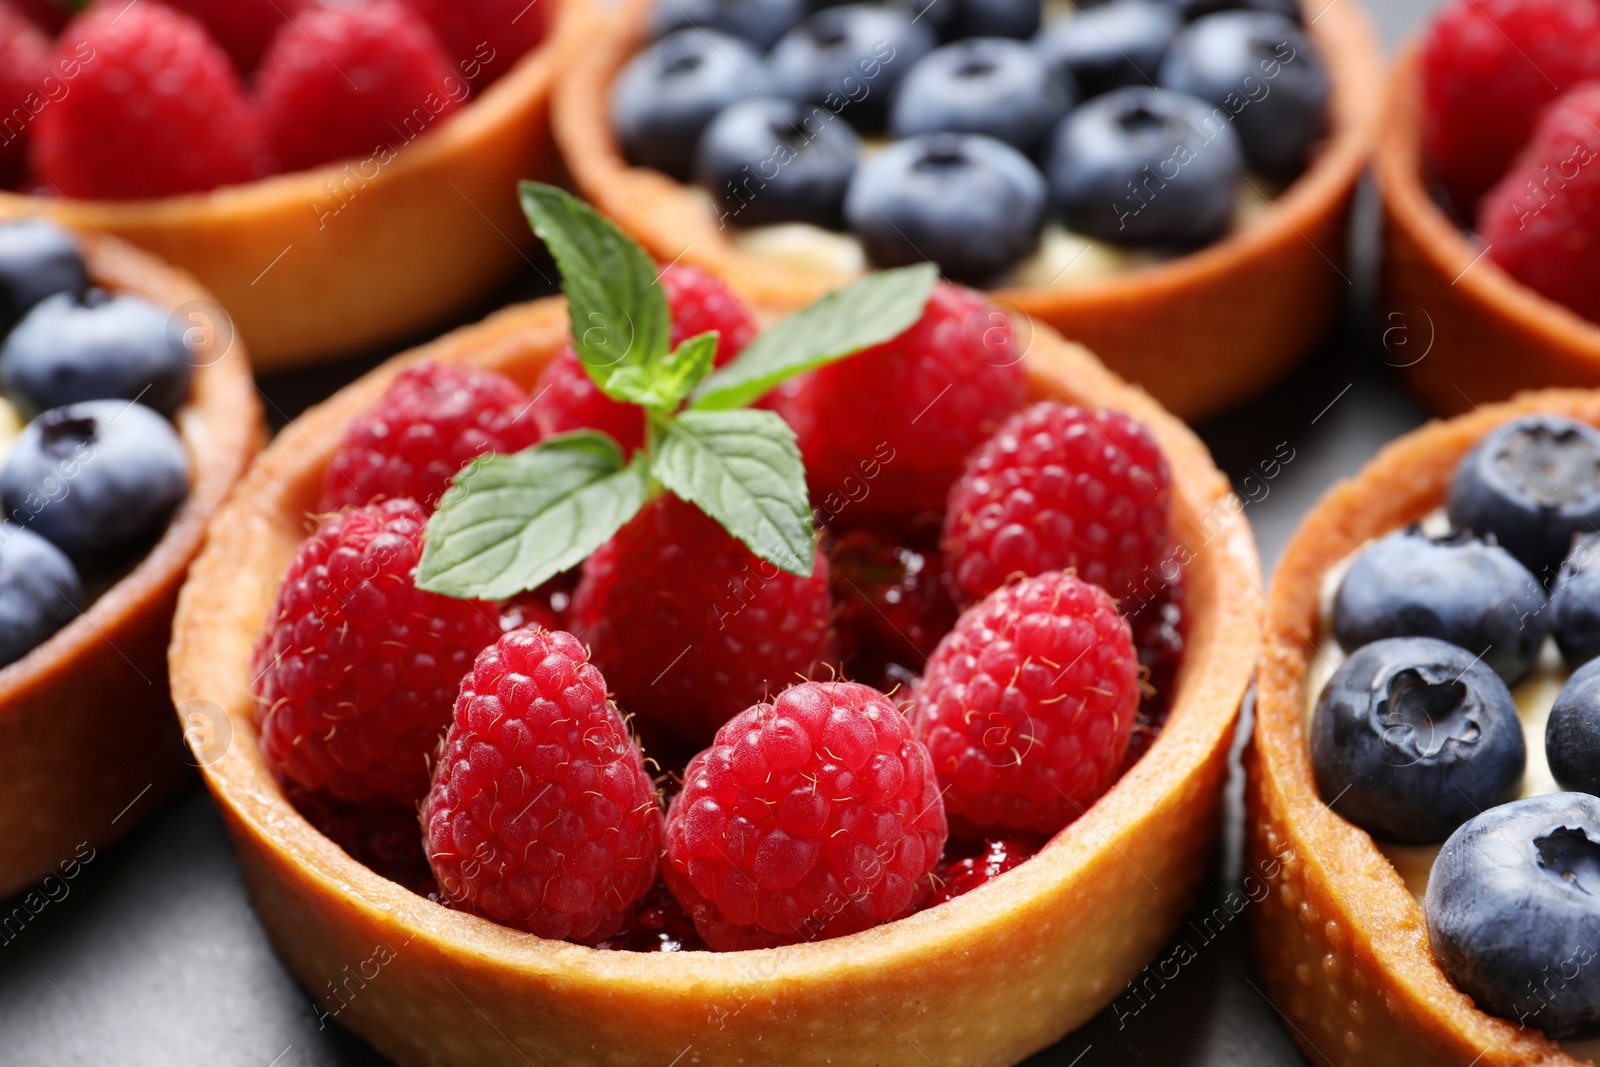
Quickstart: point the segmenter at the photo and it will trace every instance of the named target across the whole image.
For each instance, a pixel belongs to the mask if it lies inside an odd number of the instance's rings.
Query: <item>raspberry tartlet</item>
[[[0,225],[0,271],[8,336],[0,354],[5,387],[2,490],[8,520],[0,530],[0,626],[6,658],[0,670],[0,895],[11,895],[130,830],[189,779],[173,723],[165,654],[178,591],[202,542],[205,527],[259,448],[265,432],[244,349],[237,337],[209,328],[221,315],[209,294],[189,277],[120,242],[30,221]],[[183,720],[201,745],[215,742],[215,718],[203,715]],[[24,430],[19,408],[34,418]]]
[[[1573,1065],[1595,1056],[1595,995],[1581,963],[1563,964],[1565,938],[1588,939],[1591,879],[1581,862],[1600,834],[1582,760],[1572,760],[1592,669],[1580,665],[1595,651],[1582,629],[1593,614],[1588,511],[1600,506],[1600,484],[1582,457],[1600,454],[1600,398],[1591,392],[1549,389],[1432,424],[1389,445],[1355,478],[1334,488],[1308,515],[1287,547],[1272,586],[1247,769],[1247,861],[1270,873],[1271,890],[1251,920],[1255,954],[1270,993],[1308,1055],[1349,1063]]]
[[[307,2],[225,4],[177,0],[122,14],[119,5],[99,5],[68,24],[40,59],[42,80],[23,105],[39,183],[0,195],[0,216],[44,215],[130,241],[194,274],[229,309],[258,367],[287,367],[400,341],[468,309],[527,262],[534,248],[508,191],[519,178],[559,173],[546,107],[562,56],[582,38],[580,3],[480,3],[471,17],[434,0],[392,0],[328,10]],[[148,102],[136,99],[150,78],[139,57],[154,55],[189,79],[180,86],[156,80]],[[154,171],[149,190],[108,194],[108,183],[146,166]],[[146,133],[135,132],[152,114],[172,120]],[[370,92],[387,95],[387,113],[364,102]],[[135,154],[132,162],[113,154],[118,147]]]
[[[1381,63],[1373,33],[1359,4],[1308,5],[1304,28],[1266,10],[1211,15],[1225,32],[1234,20],[1277,20],[1285,34],[1304,33],[1327,76],[1325,113],[1282,120],[1287,128],[1327,127],[1301,171],[1247,142],[1249,181],[1235,179],[1249,204],[1218,240],[1214,218],[1234,216],[1233,203],[1185,203],[1172,218],[1195,232],[1123,247],[1120,243],[1154,213],[1166,184],[1142,171],[1145,196],[1096,174],[1090,161],[1111,125],[1205,124],[1171,99],[1179,94],[1204,117],[1207,80],[1237,52],[1190,26],[1185,32],[1161,4],[1121,3],[1104,17],[1117,23],[1066,37],[1052,5],[1016,4],[1025,26],[938,26],[948,43],[930,52],[942,11],[898,25],[894,6],[821,12],[790,30],[764,55],[763,23],[793,26],[795,5],[708,5],[698,18],[716,42],[698,44],[672,4],[632,0],[611,20],[557,89],[553,119],[558,142],[578,188],[663,261],[679,257],[721,275],[757,304],[792,308],[838,286],[873,260],[884,266],[920,257],[939,261],[949,276],[988,287],[996,300],[1087,345],[1121,375],[1143,385],[1185,419],[1215,413],[1266,388],[1317,341],[1340,302],[1349,198],[1377,133]],[[906,225],[890,205],[918,176],[957,164],[990,174],[985,196],[1006,206],[935,233]],[[867,64],[831,104],[806,79],[858,44]],[[731,107],[705,128],[694,164],[701,184],[735,191],[726,205],[691,183],[680,157],[691,153],[719,76]],[[661,34],[655,48],[666,77],[687,70],[682,86],[633,91],[638,72],[627,66]],[[735,166],[763,123],[784,134],[763,166]],[[1166,171],[1209,166],[1221,153],[1209,139]],[[614,102],[625,97],[650,114],[624,130],[614,125]],[[779,112],[778,98],[804,95],[825,118]],[[930,138],[973,136],[924,130],[984,133],[981,161],[967,142],[935,145]],[[878,71],[920,59],[891,90]],[[1046,134],[1070,105],[1093,97],[1066,115],[1078,135]],[[1119,195],[1131,197],[1121,222],[1098,220]],[[1077,90],[1046,84],[1061,63],[1071,68]],[[906,178],[869,182],[868,175],[903,165]],[[1064,226],[1053,218],[1076,209],[1096,219]],[[1186,35],[1203,63],[1176,62]],[[994,228],[994,238],[975,243],[955,234]],[[1242,76],[1252,92],[1271,84],[1255,73]],[[832,163],[860,157],[854,177]],[[978,93],[993,113],[968,113]],[[796,167],[797,177],[778,190],[784,166]],[[953,192],[933,200],[959,206],[967,198]],[[853,233],[840,233],[840,196]],[[884,144],[878,131],[885,125],[901,139]],[[1154,53],[1135,43],[1155,32]],[[1171,347],[1176,335],[1185,338],[1183,359]]]

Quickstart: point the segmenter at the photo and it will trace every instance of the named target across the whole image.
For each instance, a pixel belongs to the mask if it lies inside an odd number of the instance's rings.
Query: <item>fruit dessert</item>
[[[930,261],[951,281],[992,288],[1000,298],[1102,350],[1183,415],[1202,414],[1259,388],[1303,348],[1294,324],[1276,324],[1273,351],[1204,310],[1201,289],[1230,271],[1291,274],[1296,303],[1332,306],[1328,266],[1343,253],[1329,220],[1342,212],[1346,168],[1357,168],[1371,109],[1346,78],[1369,74],[1365,25],[1354,8],[1304,27],[1296,3],[1188,5],[1162,0],[1119,0],[1075,11],[1029,1],[999,6],[854,3],[811,11],[797,3],[641,3],[575,66],[557,98],[557,134],[578,185],[660,258],[696,262],[724,276],[758,302],[793,307],[867,270]],[[1128,326],[1149,311],[1229,333],[1228,352],[1174,382],[1155,372],[1148,336]],[[1240,317],[1245,331],[1270,299]],[[1304,252],[1318,263],[1290,264]]]
[[[564,25],[557,0],[480,2],[464,6],[430,0],[292,0],[153,0],[130,7],[116,0],[86,4],[63,25],[45,26],[14,0],[0,6],[0,47],[7,56],[0,158],[0,213],[41,214],[133,241],[190,270],[227,304],[262,366],[301,362],[396,340],[462,310],[524,263],[532,243],[513,230],[517,204],[505,191],[519,175],[554,173],[545,108]]]
[[[1425,428],[1390,446],[1356,479],[1325,497],[1294,537],[1275,580],[1249,790],[1252,856],[1292,853],[1255,919],[1256,951],[1270,990],[1306,1049],[1338,1050],[1334,1062],[1575,1064],[1600,1053],[1600,990],[1585,970],[1600,916],[1592,894],[1600,825],[1595,623],[1600,617],[1593,528],[1600,517],[1600,401],[1591,393],[1550,391]]]
[[[1445,6],[1397,68],[1379,165],[1389,231],[1384,328],[1399,327],[1379,339],[1385,360],[1401,367],[1424,400],[1441,411],[1464,411],[1474,402],[1500,399],[1526,386],[1600,384],[1600,308],[1589,280],[1600,265],[1600,190],[1592,164],[1600,153],[1600,89],[1600,5],[1553,0],[1457,0]],[[1507,350],[1522,354],[1514,361],[1501,357]]]
[[[290,967],[314,991],[334,957],[375,936],[398,946],[383,981],[329,1011],[402,1063],[502,1055],[460,1010],[441,973],[517,1045],[577,1062],[651,1062],[693,1043],[717,1055],[864,1063],[904,1057],[902,1039],[950,1045],[965,1062],[1015,1063],[1100,1009],[1176,922],[1205,867],[1254,618],[1248,533],[1202,448],[1176,421],[1072,347],[1042,332],[1018,361],[1010,322],[924,265],[870,275],[784,318],[748,311],[726,286],[688,264],[660,266],[594,211],[560,190],[528,183],[521,195],[563,274],[568,298],[511,310],[381,370],[302,419],[259,463],[192,577],[172,655],[176,694],[207,691],[226,699],[237,746],[204,770],[229,819],[261,911]],[[938,992],[926,1013],[903,1000],[932,977]],[[862,396],[880,398],[864,440]]]
[[[37,220],[0,224],[0,588],[0,892],[7,896],[55,870],[57,865],[128,830],[182,784],[185,768],[167,742],[173,714],[165,678],[165,648],[177,589],[200,543],[203,527],[259,445],[260,417],[242,349],[212,328],[218,309],[195,284],[144,255]]]

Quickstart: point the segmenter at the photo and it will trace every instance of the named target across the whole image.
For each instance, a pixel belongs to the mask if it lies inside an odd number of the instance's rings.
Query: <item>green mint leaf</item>
[[[524,180],[518,187],[522,206],[536,235],[546,244],[560,269],[575,349],[591,377],[602,390],[617,399],[636,403],[631,396],[613,391],[612,378],[624,368],[638,368],[647,381],[670,345],[670,321],[665,295],[658,281],[656,265],[644,251],[611,223],[573,195],[551,186]]]
[[[638,460],[626,466],[620,447],[609,436],[593,431],[583,430],[547,439],[521,453],[483,456],[456,475],[429,522],[416,582],[421,589],[464,599],[502,599],[534,587],[585,559],[640,510],[646,500],[648,485],[647,463]]]
[[[698,390],[693,406],[702,410],[722,410],[747,405],[783,381],[895,337],[919,320],[939,275],[931,264],[919,265],[871,274],[788,316],[760,334],[746,346],[738,358],[712,375]]]
[[[652,462],[652,474],[666,489],[703,510],[758,555],[790,573],[809,577],[814,566],[814,535],[803,466],[793,431],[773,412],[753,410],[688,411],[664,426]]]
[[[622,367],[610,377],[610,395],[661,413],[675,412],[682,401],[711,371],[719,336],[718,331],[710,331],[686,340],[651,368]]]

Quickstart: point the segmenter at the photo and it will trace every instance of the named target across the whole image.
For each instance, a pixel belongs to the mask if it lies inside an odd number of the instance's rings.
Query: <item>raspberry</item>
[[[807,470],[812,503],[835,521],[854,526],[875,519],[898,519],[939,510],[968,453],[1022,403],[1024,381],[1010,321],[973,291],[941,283],[934,291],[919,322],[891,341],[792,381],[781,392],[774,405],[796,431]]]
[[[371,156],[384,163],[415,138],[445,122],[465,100],[467,88],[427,24],[393,0],[379,0],[347,7],[308,7],[277,32],[261,61],[256,80],[267,147],[284,170],[301,170],[339,159]]]
[[[202,24],[229,55],[240,72],[245,75],[255,70],[276,31],[307,6],[311,0],[164,0],[168,5],[190,15]]]
[[[428,513],[414,501],[398,499],[341,513],[324,520],[293,557],[255,654],[253,668],[263,755],[270,770],[302,786],[353,802],[386,798],[412,806],[428,787],[428,760],[449,722],[449,710],[461,680],[477,653],[500,635],[493,605],[448,598],[417,589],[412,582]]]
[[[798,678],[807,678],[820,663],[832,657],[827,559],[818,549],[811,578],[797,577],[758,557],[697,508],[667,494],[656,498],[586,561],[571,609],[576,632],[588,642],[624,710],[696,743],[705,743],[727,719]]]
[[[905,544],[872,530],[853,530],[838,537],[829,555],[830,582],[838,609],[837,625],[844,668],[851,678],[885,689],[892,687],[890,669],[893,664],[918,674],[941,638],[954,626],[957,615],[953,578],[944,567],[935,536],[912,537]]]
[[[71,18],[72,10],[67,3],[54,0],[10,0],[12,6],[20,13],[52,36],[59,33]]]
[[[1435,20],[1424,43],[1421,58],[1424,101],[1423,153],[1459,215],[1470,220],[1480,197],[1502,176],[1526,140],[1542,107],[1581,81],[1600,75],[1600,7],[1591,0],[1454,0]]]
[[[42,109],[34,123],[31,166],[39,183],[63,196],[106,199],[143,199],[201,191],[254,178],[262,154],[260,126],[239,77],[225,53],[196,21],[153,1],[129,5],[119,0],[103,0],[72,21],[57,41],[54,59],[57,70],[78,70],[69,92]]]
[[[1072,822],[1114,781],[1129,741],[1139,697],[1137,660],[1128,624],[1102,589],[1068,573],[1050,572],[1004,588],[964,614],[930,659],[918,692],[915,712],[919,735],[928,745],[951,818],[969,826],[1006,828],[1050,835]]]
[[[510,70],[522,56],[539,44],[547,33],[555,0],[476,0],[468,4],[458,0],[401,0],[405,5],[429,24],[450,57],[456,61],[465,78],[480,90]]]
[[[423,896],[437,894],[437,886],[423,850],[416,809],[411,806],[402,806],[391,801],[365,804],[341,801],[327,795],[307,790],[290,782],[285,784],[285,794],[297,811],[320,832],[342,848],[350,857],[376,873]]]
[[[664,952],[704,950],[706,946],[682,906],[662,882],[658,881],[641,902],[635,914],[611,937],[597,944],[596,948],[644,952]]]
[[[932,886],[930,876],[948,836],[944,810],[928,756],[897,709],[878,691],[856,683],[812,682],[788,688],[772,702],[751,706],[720,729],[712,746],[692,759],[685,773],[683,791],[673,800],[666,823],[666,881],[712,950],[732,950],[820,940],[862,931],[912,912]]]
[[[509,631],[529,624],[552,630],[570,630],[569,619],[572,595],[581,574],[580,569],[575,567],[541,584],[538,588],[520,593],[501,605],[501,628]]]
[[[1488,255],[1521,282],[1591,320],[1600,322],[1600,193],[1600,84],[1590,83],[1577,88],[1550,106],[1541,118],[1523,155],[1480,204],[1479,232],[1489,247]]]
[[[0,3],[0,184],[14,186],[25,175],[29,127],[37,110],[48,106],[44,83],[52,71],[50,62],[51,42],[44,32],[11,3]]]
[[[546,368],[535,391],[534,411],[542,432],[547,436],[583,428],[597,429],[611,436],[629,454],[644,443],[645,417],[642,409],[607,398],[589,375],[570,344]],[[719,330],[719,344],[713,361],[720,367],[734,358],[757,332],[754,320],[735,294],[719,279],[691,266],[678,264],[665,267],[660,276],[671,318],[671,343],[674,347],[686,339],[711,330]]]
[[[410,497],[432,508],[447,488],[450,479],[473,459],[488,452],[513,453],[535,444],[539,437],[527,396],[514,382],[492,371],[424,362],[399,373],[377,404],[354,420],[326,472],[320,506],[324,512],[381,498]]]
[[[616,707],[606,698],[606,682],[577,639],[565,632],[521,628],[483,651],[462,683],[452,725],[422,813],[426,849],[442,893],[454,906],[546,938],[593,942],[611,937],[655,881],[662,833],[661,806],[639,750]]]
[[[1169,543],[1169,468],[1154,438],[1143,424],[1120,412],[1089,410],[1042,401],[1015,415],[974,454],[951,492],[943,531],[951,568],[968,602],[983,598],[1013,576],[1071,569],[1120,600],[1138,597],[1145,586],[1156,581]]]
[[[945,857],[936,871],[936,889],[927,902],[928,907],[959,897],[1013,869],[1038,852],[1039,844],[1034,840],[1018,837],[990,838],[981,842],[981,850],[968,855],[951,856],[954,846],[946,851]]]

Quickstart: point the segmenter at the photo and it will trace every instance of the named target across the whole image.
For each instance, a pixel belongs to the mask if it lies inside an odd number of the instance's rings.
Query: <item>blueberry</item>
[[[738,37],[765,51],[806,15],[808,9],[804,0],[658,0],[654,17],[654,36],[663,37],[686,28],[708,29]]]
[[[0,347],[0,380],[8,397],[27,415],[87,399],[134,399],[170,417],[188,397],[194,371],[194,353],[188,345],[183,327],[167,312],[139,297],[94,289],[79,297],[63,292],[47,298],[32,309]]]
[[[1161,90],[1129,87],[1096,98],[1072,111],[1056,130],[1047,149],[1045,169],[1056,202],[1068,227],[1081,233],[1123,245],[1189,248],[1206,244],[1225,234],[1232,221],[1243,162],[1233,128],[1209,106],[1194,98]]]
[[[1554,778],[1564,789],[1600,795],[1600,662],[1589,662],[1573,673],[1557,696],[1546,724],[1545,749],[1548,762]]]
[[[1302,14],[1297,0],[1170,0],[1185,20],[1192,21],[1205,16],[1228,10],[1248,10],[1274,13],[1297,22],[1301,21]]]
[[[843,201],[860,153],[860,139],[845,121],[821,106],[761,96],[730,106],[716,117],[703,134],[696,155],[695,180],[715,198],[721,219],[741,226],[801,221],[837,230],[842,225]]]
[[[1466,822],[1447,840],[1431,868],[1424,908],[1433,955],[1452,983],[1480,1009],[1538,1030],[1555,1039],[1592,1034],[1600,1025],[1600,879],[1600,799],[1584,793],[1553,793],[1521,799],[1486,811]]]
[[[844,116],[866,133],[880,128],[895,84],[937,44],[932,30],[904,10],[858,4],[824,9],[808,18],[778,41],[767,58],[774,86],[781,95],[817,104]]]
[[[1510,686],[1525,678],[1535,665],[1548,628],[1547,600],[1542,584],[1504,549],[1463,530],[1435,538],[1415,526],[1385,536],[1361,551],[1342,581],[1334,603],[1333,630],[1345,652],[1379,639],[1393,637],[1435,637],[1459,646],[1478,656]]]
[[[978,285],[999,275],[1036,249],[1047,205],[1046,183],[1026,157],[1005,143],[982,135],[944,133],[923,135],[892,143],[862,165],[844,206],[850,229],[862,242],[872,263],[883,268],[925,261],[935,262],[950,279]]]
[[[1022,42],[999,38],[974,38],[939,47],[917,63],[901,80],[889,109],[888,132],[896,138],[936,132],[982,133],[1004,141],[1030,156],[1038,150],[1048,133],[1066,114],[1077,94],[1071,82],[1055,75],[1038,55]]]
[[[763,59],[750,44],[717,31],[684,29],[663,38],[634,56],[621,72],[610,90],[611,123],[627,157],[632,164],[657,169],[681,180],[690,179],[694,149],[704,128],[722,108],[759,92],[766,79]]]
[[[1253,169],[1273,179],[1286,180],[1298,175],[1327,127],[1329,85],[1326,70],[1307,36],[1297,25],[1282,16],[1264,12],[1228,11],[1198,19],[1174,39],[1159,72],[1160,86],[1193,95],[1230,114],[1247,162]]]
[[[1505,423],[1486,436],[1456,467],[1446,503],[1451,523],[1481,534],[1490,534],[1544,582],[1552,582],[1577,533],[1600,530],[1600,430],[1562,415],[1529,415]]]
[[[1159,0],[1118,0],[1055,22],[1043,29],[1032,43],[1036,51],[1057,74],[1070,75],[1088,96],[1095,96],[1123,86],[1143,86],[1155,84],[1163,58],[1180,27],[1180,19],[1172,6]]]
[[[1523,775],[1526,752],[1517,708],[1504,682],[1470,652],[1432,637],[1385,638],[1357,649],[1331,676],[1318,698],[1311,727],[1311,758],[1319,793],[1337,813],[1381,839],[1406,844],[1436,843],[1477,812],[1516,796]]]
[[[0,333],[11,330],[32,307],[47,297],[59,293],[82,294],[89,285],[88,273],[76,240],[71,233],[54,223],[39,218],[0,224]]]
[[[188,491],[188,457],[182,442],[168,420],[143,405],[121,400],[93,400],[47,411],[29,424],[17,438],[0,476],[0,503],[8,519],[45,537],[81,566],[116,562],[155,539]]]
[[[1600,534],[1588,534],[1577,537],[1571,552],[1561,566],[1550,600],[1550,628],[1566,662],[1574,667],[1600,656]]]
[[[946,40],[953,40],[980,37],[1000,37],[1025,40],[1037,31],[1041,23],[1042,7],[1040,0],[909,0],[915,10],[921,10],[923,19],[931,20],[938,33]]]
[[[77,571],[66,555],[39,535],[8,522],[0,522],[0,667],[20,659],[77,616],[85,598]]]

